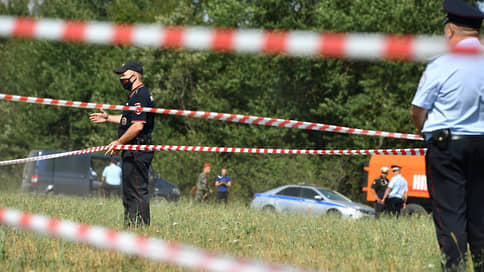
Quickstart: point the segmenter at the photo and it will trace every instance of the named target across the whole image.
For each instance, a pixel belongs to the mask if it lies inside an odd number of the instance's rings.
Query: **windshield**
[[[340,194],[334,191],[332,191],[320,188],[315,188],[320,192],[324,195],[324,196],[330,200],[339,201],[351,202],[351,200]]]

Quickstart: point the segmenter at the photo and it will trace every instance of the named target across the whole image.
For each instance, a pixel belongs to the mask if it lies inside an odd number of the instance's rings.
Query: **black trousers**
[[[403,207],[403,200],[400,198],[388,198],[386,201],[386,211],[391,214],[396,214],[398,217],[400,214],[400,212]]]
[[[104,197],[111,197],[115,196],[119,197],[120,193],[120,186],[110,185],[106,183],[104,183],[101,188],[102,188],[102,192]]]
[[[376,202],[375,203],[375,217],[379,218],[378,217],[382,214],[380,213],[386,212],[386,208],[384,204],[380,204]]]
[[[122,186],[124,213],[124,221],[125,225],[130,226],[133,224],[136,226],[143,225],[150,225],[149,189],[148,172],[154,153],[155,152],[137,151],[126,150],[122,152],[122,177],[123,179]]]
[[[226,206],[228,199],[228,191],[226,192],[217,192],[217,203],[221,202],[219,201],[223,199]]]
[[[428,144],[428,150],[426,156],[426,164],[428,188],[433,202],[433,216],[439,245],[446,261],[444,269],[458,270],[460,265],[464,262],[468,243],[472,255],[475,271],[484,271],[484,190],[484,136],[451,141],[446,150],[440,150],[432,139]]]

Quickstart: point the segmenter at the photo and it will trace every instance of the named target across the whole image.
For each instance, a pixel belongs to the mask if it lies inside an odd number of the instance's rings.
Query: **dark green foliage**
[[[0,54],[2,93],[114,104],[123,104],[128,93],[119,86],[118,76],[111,71],[127,60],[139,60],[144,66],[146,83],[155,98],[157,107],[243,114],[324,123],[366,129],[413,133],[414,129],[409,116],[409,106],[425,64],[400,62],[367,62],[314,58],[299,58],[283,56],[247,55],[91,45],[14,39],[0,40]],[[0,2],[0,14],[47,17],[81,20],[97,20],[136,23],[156,22],[167,25],[203,25],[234,28],[293,29],[333,32],[374,32],[400,34],[440,34],[443,15],[440,11],[442,1],[404,0],[294,0],[257,0],[247,1],[225,0],[173,1],[95,0],[45,0],[41,1],[14,1]],[[254,194],[282,184],[301,182],[323,184],[357,199],[361,190],[362,166],[370,157],[347,156],[343,157],[300,155],[272,155],[165,152],[157,152],[153,166],[162,176],[179,185],[185,194],[195,182],[204,162],[213,164],[211,179],[225,166],[233,180],[232,196],[247,200]],[[411,141],[229,123],[203,119],[157,115],[154,136],[154,144],[317,149],[352,149],[421,147],[421,143]],[[116,126],[89,124],[88,116],[93,110],[62,108],[0,101],[0,160],[25,157],[31,149],[49,149],[72,150],[107,144],[117,137]]]

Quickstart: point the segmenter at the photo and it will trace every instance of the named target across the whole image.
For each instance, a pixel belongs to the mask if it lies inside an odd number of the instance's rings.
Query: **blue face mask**
[[[122,84],[123,88],[127,89],[129,91],[133,90],[132,89],[133,83],[135,83],[130,81],[130,79],[135,75],[132,75],[128,78],[120,78],[121,86]]]

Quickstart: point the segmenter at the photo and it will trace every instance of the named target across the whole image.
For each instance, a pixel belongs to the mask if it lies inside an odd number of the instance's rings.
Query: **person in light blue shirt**
[[[432,137],[432,132],[444,129],[449,129],[451,134],[456,135],[479,135],[484,134],[484,113],[481,109],[483,104],[484,94],[482,87],[484,84],[484,77],[482,76],[484,64],[484,58],[470,55],[466,56],[458,55],[445,55],[430,62],[421,78],[417,91],[413,99],[412,104],[414,109],[419,108],[426,113],[424,122],[416,129],[425,135],[426,141]],[[456,45],[457,48],[481,48],[478,37],[471,37],[460,41]]]
[[[102,175],[102,188],[104,192],[105,195],[108,196],[112,195],[112,194],[120,192],[120,188],[122,176],[122,170],[116,163],[116,161],[112,160],[111,160],[109,165],[104,168]]]
[[[466,259],[469,246],[475,271],[484,271],[484,178],[484,64],[483,47],[480,42],[480,30],[484,16],[484,12],[462,0],[445,0],[443,7],[447,14],[444,24],[444,34],[450,48],[456,53],[443,55],[429,63],[421,79],[411,107],[411,115],[417,131],[423,133],[427,142],[426,163],[427,180],[430,196],[432,200],[433,218],[439,245],[444,258],[443,271],[467,271]],[[474,52],[474,54],[462,54],[462,52]]]
[[[406,203],[408,195],[408,188],[406,179],[400,174],[401,167],[396,165],[392,165],[393,175],[392,179],[388,185],[383,198],[384,203],[388,212],[399,216],[401,209],[406,207]]]

